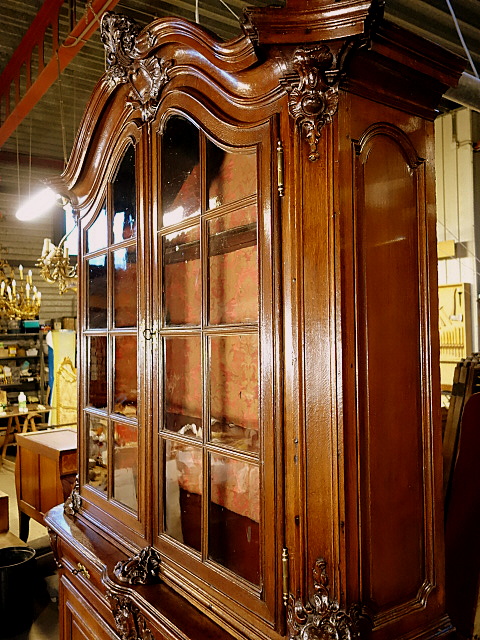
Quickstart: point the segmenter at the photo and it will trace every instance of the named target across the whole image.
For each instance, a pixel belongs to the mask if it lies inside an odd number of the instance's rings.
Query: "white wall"
[[[479,213],[478,182],[480,178],[478,162],[473,149],[473,144],[478,141],[480,114],[463,108],[438,117],[435,123],[436,154],[437,237],[438,241],[455,240],[456,257],[439,260],[438,268],[439,284],[471,283],[472,350],[479,351],[478,299],[480,276],[480,264],[475,233],[480,236],[480,220]],[[475,232],[475,223],[477,219],[477,232]]]

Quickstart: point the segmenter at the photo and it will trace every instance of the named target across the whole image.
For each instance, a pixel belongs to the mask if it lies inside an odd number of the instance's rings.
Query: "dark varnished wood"
[[[440,426],[436,323],[435,228],[432,122],[441,93],[456,82],[462,67],[458,59],[392,26],[380,24],[381,3],[343,0],[335,3],[289,0],[287,7],[247,11],[244,37],[222,44],[196,26],[180,20],[159,20],[140,32],[125,19],[108,18],[114,30],[104,36],[111,66],[93,94],[61,185],[78,209],[81,230],[89,230],[103,202],[111,203],[111,180],[128,144],[135,145],[136,168],[139,401],[139,511],[135,516],[87,484],[87,435],[81,411],[80,508],[73,522],[54,511],[47,516],[63,567],[65,598],[80,611],[92,592],[92,613],[123,637],[268,639],[312,637],[312,629],[326,629],[327,620],[340,638],[355,637],[384,640],[406,637],[422,640],[445,637],[452,630],[444,603]],[[260,335],[261,500],[259,541],[262,557],[259,582],[256,563],[233,559],[230,573],[197,552],[208,539],[206,528],[186,528],[187,545],[166,534],[162,518],[162,446],[166,439],[186,445],[189,438],[178,429],[195,421],[185,414],[166,436],[160,432],[164,401],[158,380],[163,368],[162,339],[199,334],[197,324],[187,329],[162,324],[163,284],[162,258],[168,266],[204,261],[206,230],[179,246],[174,239],[193,227],[187,217],[166,228],[173,239],[171,251],[159,222],[162,136],[172,115],[185,117],[198,128],[200,161],[205,161],[207,140],[230,153],[256,150],[257,195],[245,198],[258,208],[258,225],[219,233],[209,241],[212,257],[259,246],[260,322],[207,327],[208,336]],[[134,567],[154,549],[156,585],[129,584],[128,570],[114,577],[114,567]],[[92,336],[108,333],[87,328],[87,280],[80,270],[80,330]],[[182,511],[198,524],[202,511],[201,500],[182,493]],[[87,399],[87,349],[81,340],[79,354],[83,406]],[[239,515],[228,538],[249,539],[252,523]],[[240,210],[236,204],[221,203],[203,217]],[[232,451],[235,459],[257,464],[252,451]],[[118,25],[125,25],[129,39],[121,39]],[[88,408],[89,415],[102,415],[102,409]],[[207,269],[200,286],[208,289]]]

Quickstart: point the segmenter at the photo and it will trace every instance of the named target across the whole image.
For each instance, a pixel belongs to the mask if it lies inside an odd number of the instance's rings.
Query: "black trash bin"
[[[29,547],[7,547],[0,549],[0,638],[8,638],[25,630],[31,625],[33,617],[35,578],[35,550]]]

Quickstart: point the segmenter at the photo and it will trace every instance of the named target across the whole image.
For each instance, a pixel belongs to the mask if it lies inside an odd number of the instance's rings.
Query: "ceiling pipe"
[[[480,112],[480,79],[468,73],[463,73],[458,83],[457,87],[448,89],[444,96],[450,100],[458,104]]]

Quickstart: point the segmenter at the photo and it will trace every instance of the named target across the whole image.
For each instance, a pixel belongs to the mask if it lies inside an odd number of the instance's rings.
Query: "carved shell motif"
[[[161,91],[169,79],[168,72],[173,65],[173,60],[164,60],[154,55],[142,58],[136,46],[139,26],[127,16],[106,11],[103,16],[101,22],[101,38],[106,50],[106,75],[110,82],[114,86],[121,83],[129,83],[131,88],[130,96],[128,103],[135,109],[139,109],[144,121],[153,118],[158,107]],[[155,46],[155,37],[147,33],[147,40],[150,47]]]
[[[294,596],[290,593],[287,606],[287,619],[289,634],[289,640],[360,640],[359,621],[363,617],[360,605],[352,605],[348,612],[341,610],[338,603],[330,598],[328,587],[328,577],[326,571],[326,560],[318,559],[315,564],[313,571],[315,592],[311,600],[305,605],[299,600],[295,600]]]
[[[345,58],[354,41],[348,41],[337,52],[325,44],[310,47],[298,48],[294,53],[291,64],[293,71],[281,80],[289,96],[288,106],[290,114],[303,132],[310,148],[309,161],[316,161],[319,156],[317,147],[323,127],[330,122],[338,107],[338,88],[342,73],[342,69]]]

